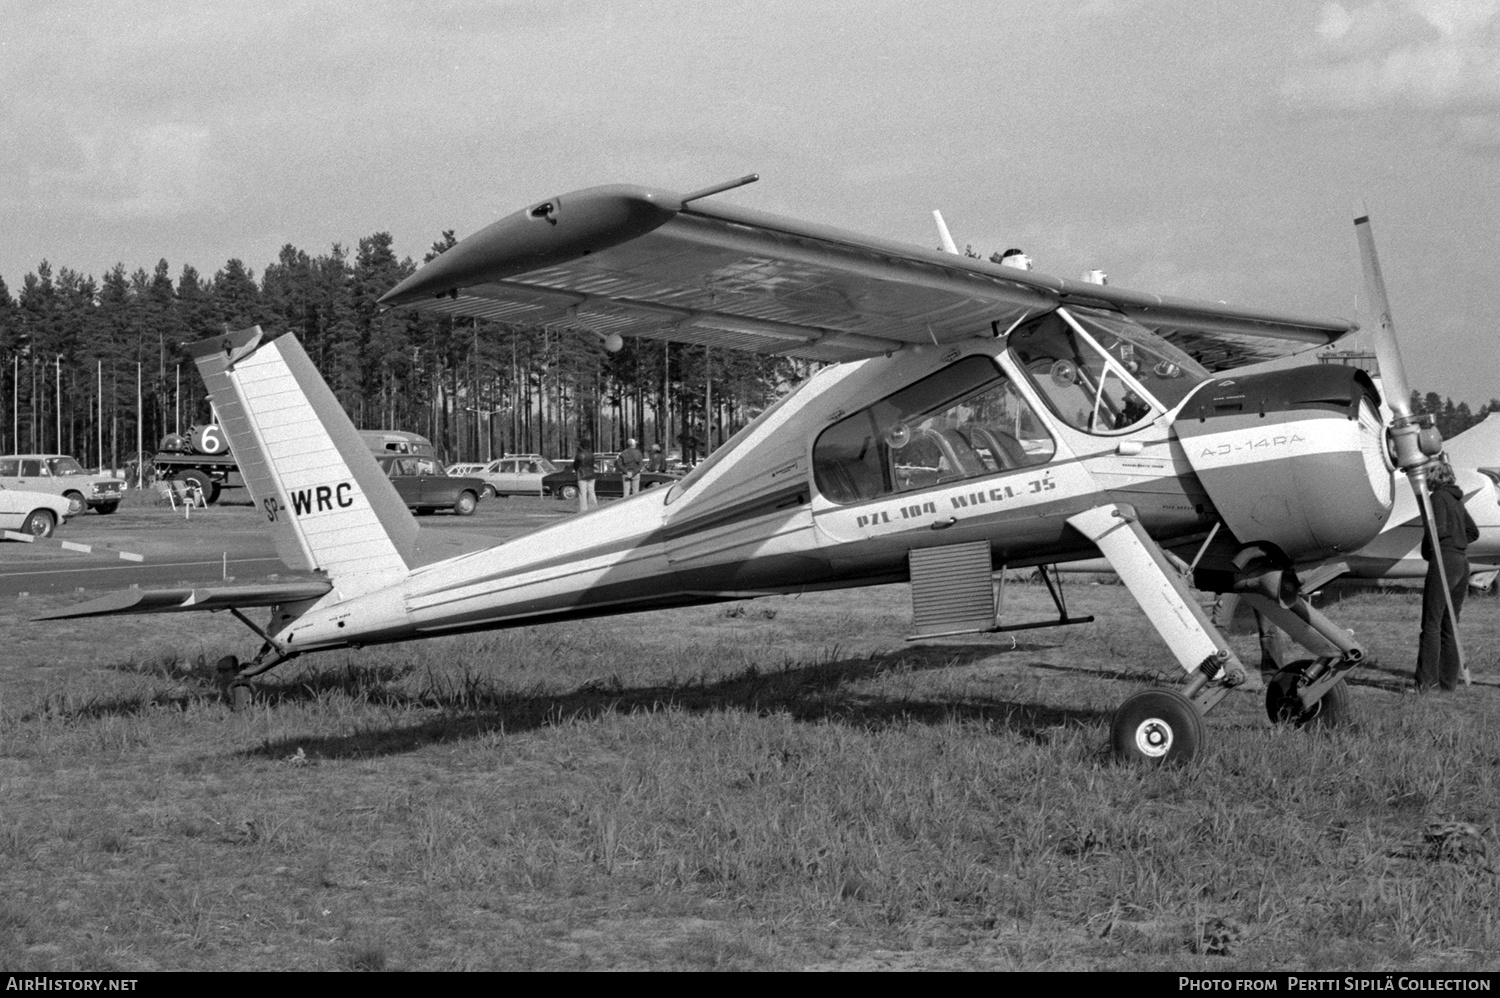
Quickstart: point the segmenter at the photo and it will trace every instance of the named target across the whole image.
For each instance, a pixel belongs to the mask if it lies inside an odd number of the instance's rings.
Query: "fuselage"
[[[1356,549],[1376,535],[1390,508],[1391,480],[1377,421],[1369,417],[1374,388],[1337,368],[1315,378],[1263,375],[1251,382],[1254,397],[1234,402],[1234,379],[1216,378],[1153,334],[1111,313],[1061,308],[989,338],[948,347],[908,346],[885,356],[825,368],[772,406],[683,480],[481,551],[418,568],[393,585],[348,600],[336,591],[308,608],[276,635],[293,652],[785,592],[905,581],[912,550],[984,540],[996,569],[1088,557],[1098,552],[1066,519],[1107,502],[1125,506],[1162,544],[1188,544],[1216,534],[1204,565],[1228,571],[1235,552],[1253,543],[1272,547],[1294,562]]]

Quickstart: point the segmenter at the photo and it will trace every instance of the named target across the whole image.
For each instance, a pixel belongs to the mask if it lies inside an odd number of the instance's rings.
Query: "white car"
[[[514,455],[493,461],[481,471],[475,473],[492,487],[496,495],[532,495],[539,496],[543,493],[542,478],[558,469],[554,464],[543,456],[533,455]]]
[[[0,485],[0,530],[18,531],[38,537],[50,537],[58,525],[66,521],[72,513],[73,504],[70,499],[47,493],[20,490]]]
[[[112,475],[92,474],[80,466],[76,459],[66,455],[51,454],[0,455],[0,485],[10,488],[54,493],[67,499],[71,505],[70,515],[78,515],[91,508],[102,514],[114,513],[124,497],[125,481]]]

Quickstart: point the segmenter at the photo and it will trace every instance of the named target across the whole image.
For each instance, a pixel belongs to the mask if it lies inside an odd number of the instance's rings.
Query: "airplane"
[[[294,335],[243,329],[190,346],[246,480],[284,562],[317,578],[271,585],[117,593],[41,616],[47,620],[103,614],[229,610],[264,641],[251,661],[222,660],[234,702],[244,701],[252,678],[307,652],[770,595],[910,582],[916,637],[1005,630],[997,618],[996,571],[1103,555],[1176,658],[1184,684],[1135,692],[1113,714],[1110,743],[1121,759],[1153,764],[1188,762],[1205,742],[1203,716],[1245,678],[1245,668],[1187,588],[1240,592],[1315,656],[1278,676],[1266,701],[1272,720],[1306,726],[1338,723],[1349,711],[1344,675],[1365,657],[1363,646],[1309,603],[1296,572],[1370,543],[1392,509],[1394,471],[1406,471],[1420,495],[1441,437],[1410,411],[1388,305],[1375,332],[1396,416],[1385,426],[1376,385],[1358,368],[1315,366],[1239,377],[1232,368],[1337,340],[1356,324],[1185,300],[1044,275],[708,200],[757,178],[753,175],[686,194],[622,184],[552,196],[501,219],[456,244],[382,296],[382,306],[587,332],[616,347],[628,335],[830,362],[756,417],[682,480],[506,542],[419,530]],[[1368,289],[1384,292],[1367,217],[1355,220]],[[264,627],[243,612],[269,607]],[[1057,625],[1075,623],[1060,602]]]

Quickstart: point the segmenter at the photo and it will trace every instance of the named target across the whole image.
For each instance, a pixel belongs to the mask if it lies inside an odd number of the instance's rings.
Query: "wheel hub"
[[[1170,751],[1174,738],[1173,730],[1167,722],[1158,718],[1150,718],[1141,722],[1137,727],[1135,734],[1136,747],[1142,755],[1153,758],[1163,757]]]

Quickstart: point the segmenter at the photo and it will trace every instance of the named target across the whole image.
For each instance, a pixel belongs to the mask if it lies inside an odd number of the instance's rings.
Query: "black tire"
[[[1301,661],[1293,663],[1280,671],[1272,681],[1267,684],[1265,704],[1268,717],[1274,724],[1290,724],[1296,728],[1329,729],[1347,724],[1352,718],[1352,700],[1347,684],[1341,679],[1328,689],[1312,707],[1304,711],[1296,698],[1296,691],[1301,686],[1305,670],[1311,665],[1312,661]]]
[[[1190,700],[1175,690],[1146,690],[1128,697],[1115,712],[1111,727],[1111,741],[1115,756],[1122,761],[1155,764],[1184,764],[1195,758],[1204,740],[1202,716]]]
[[[576,500],[579,494],[579,490],[578,486],[569,484],[562,486],[558,493],[560,499],[565,501]]]
[[[47,538],[52,536],[56,528],[57,522],[56,516],[51,510],[39,509],[31,512],[26,518],[20,531],[39,538]]]
[[[77,516],[87,511],[86,501],[81,493],[73,490],[69,490],[62,495],[69,503],[68,516]]]
[[[494,485],[486,484],[483,489],[481,499],[486,500],[494,499],[498,497],[498,493]]]
[[[478,504],[478,497],[471,491],[464,491],[459,495],[452,508],[454,513],[461,516],[468,516],[473,514]]]
[[[178,473],[175,478],[191,487],[196,487],[203,497],[205,502],[212,503],[217,496],[217,486],[210,476],[203,472],[195,469],[189,469]]]
[[[219,499],[222,489],[221,483],[217,481],[213,481],[210,491],[205,495],[205,500],[208,505],[214,505]]]
[[[96,511],[101,515],[109,515],[115,513],[119,506],[118,500],[101,504],[95,507]]]

